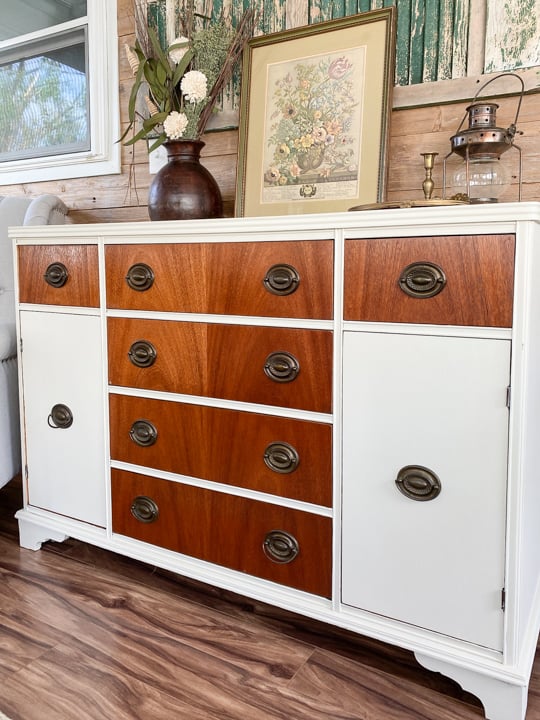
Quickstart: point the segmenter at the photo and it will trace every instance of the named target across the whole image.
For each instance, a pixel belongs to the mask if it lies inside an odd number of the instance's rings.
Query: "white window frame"
[[[58,31],[71,29],[84,24],[88,24],[88,85],[90,116],[90,150],[64,154],[0,162],[0,185],[18,184],[121,173],[120,146],[117,141],[120,135],[117,24],[117,0],[87,0],[87,17],[58,25]],[[44,32],[40,31],[0,43],[0,49],[34,39]]]

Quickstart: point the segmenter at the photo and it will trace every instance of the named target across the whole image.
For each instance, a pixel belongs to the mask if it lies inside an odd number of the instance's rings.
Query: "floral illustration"
[[[270,107],[266,125],[266,152],[264,170],[264,188],[295,188],[295,197],[315,197],[322,183],[357,184],[359,163],[359,141],[361,130],[360,85],[363,79],[363,48],[348,51],[305,58],[301,61],[282,63],[269,69],[268,103]],[[306,194],[305,188],[314,184]]]

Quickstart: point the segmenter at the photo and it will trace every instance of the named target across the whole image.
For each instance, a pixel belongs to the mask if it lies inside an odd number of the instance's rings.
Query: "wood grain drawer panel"
[[[110,308],[275,317],[297,317],[331,319],[333,304],[333,241],[211,243],[199,244],[121,245],[107,246],[106,253],[107,303]],[[294,292],[287,295],[276,295],[267,290],[263,282],[270,267],[282,264],[292,265],[298,273],[299,281]],[[146,264],[153,270],[154,278],[152,286],[146,291],[133,290],[126,281],[129,268],[138,263]]]
[[[237,486],[325,506],[332,505],[332,425],[224,409],[120,395],[110,395],[111,457],[116,460]],[[299,459],[296,469],[285,473],[271,468],[265,461],[265,454],[272,443],[285,443],[296,451]],[[146,446],[138,444],[130,437],[132,426],[140,419],[152,424],[157,433],[155,443]]]
[[[19,278],[19,302],[24,303],[47,304],[66,306],[99,307],[98,252],[96,245],[37,245],[36,246],[18,246]],[[61,263],[66,267],[68,274],[67,280],[62,287],[53,287],[46,282],[44,277],[48,267],[54,263]]]
[[[243,326],[139,319],[109,318],[109,381],[112,385],[134,387],[309,410],[319,412],[331,412],[332,400],[332,335],[331,331],[267,327]],[[300,371],[292,382],[277,382],[267,377],[264,370],[267,359],[271,353],[284,351],[292,354],[299,363]],[[157,352],[156,360],[150,367],[138,368],[129,361],[128,353],[132,344],[141,340],[149,341]]]
[[[331,595],[332,522],[330,518],[315,515],[301,511],[137,474],[113,469],[112,474],[112,516],[113,532],[295,588],[326,597]],[[274,529],[290,533],[298,542],[299,552],[295,559],[287,563],[277,563],[267,558],[263,550],[264,537]],[[135,518],[131,511],[132,502],[137,496],[150,497],[160,509],[157,519],[152,522],[143,522]]]
[[[345,243],[345,285],[344,316],[346,320],[440,324],[497,327],[510,327],[512,323],[513,299],[515,235],[459,236],[350,240]],[[443,290],[433,297],[410,297],[400,287],[399,278],[405,267],[416,262],[431,262],[441,267],[446,277],[446,284]]]

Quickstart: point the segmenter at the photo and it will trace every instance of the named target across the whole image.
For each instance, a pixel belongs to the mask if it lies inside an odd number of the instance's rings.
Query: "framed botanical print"
[[[385,192],[387,139],[395,56],[395,7],[379,10],[254,38],[249,43],[244,53],[241,98],[236,204],[236,215],[247,216],[340,211],[355,206],[383,201]]]

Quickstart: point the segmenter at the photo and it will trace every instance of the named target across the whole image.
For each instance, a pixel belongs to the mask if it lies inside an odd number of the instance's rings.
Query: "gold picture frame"
[[[387,141],[395,63],[395,10],[394,6],[251,39],[244,51],[241,96],[235,215],[240,216],[259,216],[342,211],[361,204],[382,202],[385,196]]]

